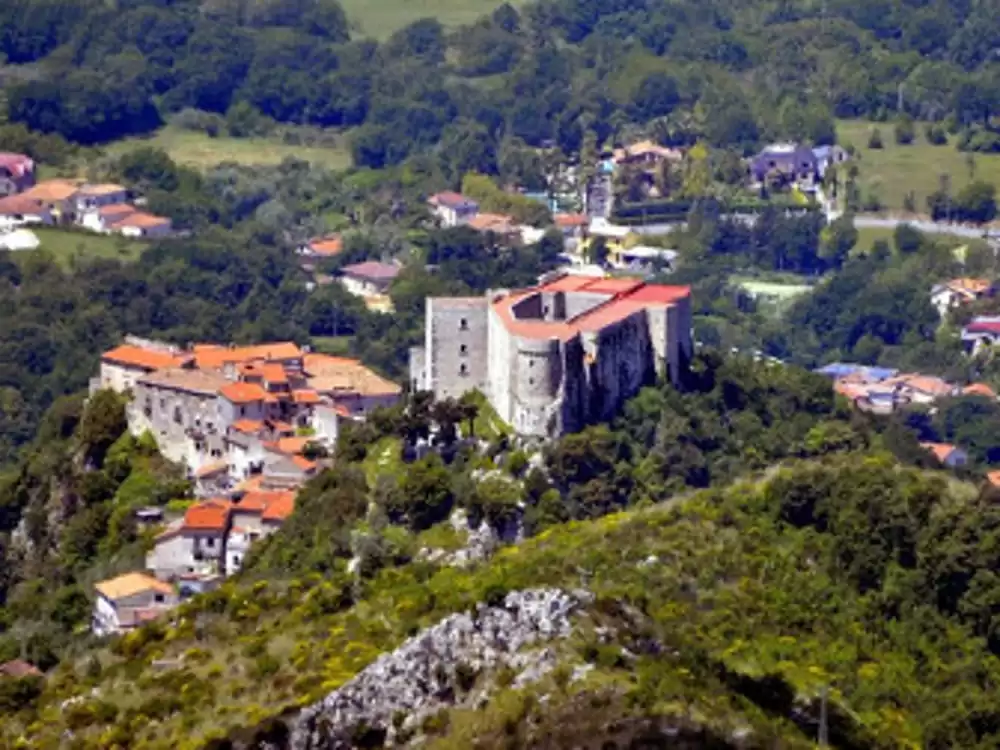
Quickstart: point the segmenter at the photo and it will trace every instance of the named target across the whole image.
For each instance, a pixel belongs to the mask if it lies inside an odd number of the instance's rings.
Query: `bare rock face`
[[[470,691],[478,676],[504,667],[519,671],[518,686],[539,678],[556,662],[551,650],[538,651],[542,644],[567,638],[573,630],[572,615],[593,598],[583,591],[569,593],[557,589],[541,588],[509,593],[498,606],[478,605],[474,611],[452,615],[406,641],[397,650],[384,655],[347,683],[320,702],[304,709],[291,723],[288,746],[296,750],[349,750],[363,737],[395,745],[440,709],[473,699]]]

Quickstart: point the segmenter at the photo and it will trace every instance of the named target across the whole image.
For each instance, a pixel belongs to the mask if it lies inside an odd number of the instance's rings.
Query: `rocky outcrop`
[[[394,745],[420,727],[424,719],[447,707],[475,700],[475,687],[483,676],[503,667],[518,671],[517,686],[541,677],[557,660],[551,649],[541,649],[543,644],[567,638],[573,630],[572,615],[592,599],[588,593],[542,588],[509,593],[496,605],[479,604],[474,611],[452,615],[410,639],[394,651],[383,656],[322,701],[306,708],[292,721],[288,746],[297,750],[346,750],[356,744],[360,734]]]

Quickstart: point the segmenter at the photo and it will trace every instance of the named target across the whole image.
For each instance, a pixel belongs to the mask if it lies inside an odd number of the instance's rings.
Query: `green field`
[[[866,252],[870,249],[877,240],[886,240],[892,247],[893,243],[894,230],[887,228],[876,228],[864,227],[858,229],[858,240],[852,253]],[[986,247],[986,242],[981,239],[975,239],[953,235],[943,234],[928,235],[936,242],[954,248],[964,247],[977,248]]]
[[[312,344],[316,352],[334,356],[350,357],[350,352],[351,336],[340,336],[332,337],[312,337]]]
[[[446,26],[456,26],[471,23],[490,12],[501,4],[499,0],[343,0],[342,5],[352,25],[363,34],[380,39],[384,39],[400,28],[420,19],[430,17],[435,18]],[[514,7],[522,4],[524,0],[508,0]]]
[[[954,136],[948,145],[934,146],[928,143],[924,137],[922,122],[916,125],[917,136],[913,144],[899,147],[894,141],[892,123],[872,123],[864,121],[837,121],[838,142],[842,145],[852,144],[859,153],[860,182],[863,196],[873,191],[889,211],[902,211],[905,194],[912,190],[915,194],[917,213],[926,213],[926,197],[939,188],[941,175],[949,175],[953,191],[957,191],[972,179],[986,180],[1000,186],[1000,154],[969,154],[958,151],[954,146]],[[870,132],[875,128],[880,129],[884,148],[879,150],[869,149],[868,144]]]
[[[103,235],[45,227],[29,227],[40,240],[40,250],[50,252],[62,264],[68,267],[74,259],[107,258],[129,260],[136,258],[145,246],[143,243],[117,236]]]
[[[337,147],[298,146],[283,143],[275,139],[263,138],[249,138],[211,137],[204,133],[182,129],[168,125],[149,137],[128,139],[109,145],[107,150],[113,157],[142,146],[156,147],[165,150],[176,162],[199,169],[207,169],[225,162],[234,162],[243,165],[276,165],[291,156],[330,169],[343,169],[351,166],[351,159],[345,136],[341,145]]]

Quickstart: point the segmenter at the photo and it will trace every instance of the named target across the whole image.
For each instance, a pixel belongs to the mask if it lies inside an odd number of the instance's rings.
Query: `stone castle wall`
[[[426,337],[427,387],[435,393],[438,398],[456,398],[473,389],[485,390],[489,364],[488,339],[487,302],[485,297],[479,300],[426,299]]]

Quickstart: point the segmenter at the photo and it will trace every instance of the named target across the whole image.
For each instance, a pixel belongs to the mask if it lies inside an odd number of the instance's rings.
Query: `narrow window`
[[[467,345],[463,344],[461,345],[460,346],[460,354],[464,355],[467,354],[468,348],[467,350]]]
[[[460,375],[467,375],[467,367],[464,363],[460,365],[459,372]]]
[[[461,318],[459,328],[460,326],[460,330],[468,330],[468,322],[466,318]]]
[[[215,545],[215,539],[211,537],[209,537],[206,542],[207,546],[210,547],[214,547]]]

